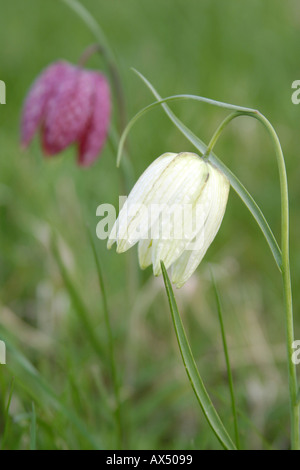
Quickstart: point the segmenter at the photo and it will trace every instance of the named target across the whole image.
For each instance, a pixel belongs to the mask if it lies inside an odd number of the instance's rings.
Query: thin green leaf
[[[94,326],[91,324],[87,310],[82,300],[67,271],[64,265],[62,260],[56,243],[53,238],[52,243],[52,249],[63,280],[68,291],[74,307],[74,309],[86,332],[90,343],[93,347],[95,351],[101,358],[105,357],[105,352],[103,348],[102,344],[99,340],[95,332]]]
[[[6,366],[10,371],[16,375],[18,383],[34,400],[36,402],[40,403],[40,406],[46,406],[50,404],[53,408],[63,415],[66,419],[76,427],[79,432],[90,444],[95,449],[100,449],[99,438],[95,439],[90,433],[86,427],[85,423],[71,410],[65,406],[63,402],[59,400],[57,394],[45,381],[34,366],[29,361],[16,347],[11,341],[3,328],[0,325],[1,334],[5,339],[5,341],[9,349],[11,361]]]
[[[123,146],[122,167],[124,177],[125,183],[125,188],[126,192],[129,192],[133,186],[136,180],[135,179],[134,170],[131,162]],[[116,131],[112,126],[110,130],[108,140],[111,146],[112,151],[114,155],[118,153],[119,140],[119,136]]]
[[[161,260],[161,266],[166,290],[169,302],[173,322],[183,362],[191,384],[197,399],[208,423],[223,447],[228,450],[237,450],[222,422],[207,392],[200,376],[190,347],[187,339],[180,315],[177,306],[172,287],[166,270],[163,262]]]
[[[130,130],[138,119],[143,115],[154,108],[165,103],[174,101],[191,100],[202,102],[213,105],[230,110],[234,111],[243,112],[256,113],[257,111],[253,109],[249,108],[242,107],[202,97],[196,95],[182,94],[177,95],[173,95],[165,98],[161,98],[157,101],[147,106],[138,112],[130,121],[123,132],[120,141],[118,150],[117,161],[117,167],[119,166],[121,159],[126,138]],[[134,70],[137,74],[141,76],[136,70]]]
[[[231,399],[232,410],[234,425],[235,439],[237,448],[240,449],[239,428],[238,424],[238,420],[234,390],[233,384],[233,380],[230,362],[228,348],[226,338],[224,325],[222,312],[222,308],[220,299],[215,280],[212,272],[211,271],[212,282],[217,305],[218,315],[221,331],[223,347],[226,364],[228,379],[229,386]]]
[[[120,450],[123,446],[123,440],[124,436],[121,410],[120,389],[116,363],[115,358],[114,343],[114,339],[110,321],[106,291],[102,271],[94,242],[90,231],[88,231],[89,236],[98,276],[99,285],[102,296],[102,300],[104,316],[105,321],[108,340],[111,373],[114,391],[115,399],[115,417],[117,430],[118,440],[118,444]]]
[[[275,450],[262,433],[258,428],[251,420],[251,419],[247,417],[241,409],[237,408],[237,413],[239,417],[239,420],[243,422],[247,427],[251,428],[254,433],[261,441],[264,446],[265,446],[266,450]],[[213,391],[212,394],[217,399],[225,406],[228,406],[228,403],[223,394],[219,392]]]
[[[32,402],[31,424],[30,431],[30,450],[36,450],[36,415],[34,402]]]
[[[13,378],[11,382],[10,389],[7,404],[5,411],[4,420],[4,426],[2,439],[1,446],[2,451],[4,448],[8,428],[9,412],[12,396],[14,388],[14,380]]]
[[[260,228],[270,248],[279,269],[281,270],[282,264],[282,260],[281,251],[274,235],[260,208],[247,190],[235,175],[231,171],[214,153],[210,153],[209,160],[226,175],[231,185],[253,216]],[[134,70],[137,75],[141,78],[158,101],[152,104],[149,109],[152,109],[156,106],[161,106],[174,124],[202,155],[206,153],[207,147],[189,128],[182,123],[163,100],[150,82],[138,71]],[[221,102],[216,102],[212,100],[212,104],[219,106]],[[255,117],[256,111],[249,108],[248,110],[252,111]],[[189,99],[194,99],[192,94]]]

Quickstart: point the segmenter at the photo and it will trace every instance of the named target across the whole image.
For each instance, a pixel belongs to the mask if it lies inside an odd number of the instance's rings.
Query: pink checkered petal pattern
[[[80,141],[79,146],[78,164],[82,166],[88,166],[92,164],[99,154],[106,140],[109,127],[111,108],[110,89],[106,78],[99,73],[93,72],[94,82],[93,111],[86,129]]]
[[[74,67],[59,85],[53,98],[49,101],[45,115],[45,119],[43,133],[43,147],[46,154],[53,155],[60,152],[68,146],[80,139],[89,121],[92,110],[92,103],[94,84],[93,73]]]
[[[21,125],[21,143],[24,148],[28,146],[44,117],[47,105],[51,96],[54,92],[57,83],[61,83],[71,66],[65,62],[62,61],[52,64],[43,71],[33,84],[25,101],[22,114]]]

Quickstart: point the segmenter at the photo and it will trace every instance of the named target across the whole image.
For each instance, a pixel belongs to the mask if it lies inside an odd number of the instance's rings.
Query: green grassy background
[[[55,449],[116,448],[117,437],[113,415],[114,402],[107,350],[108,344],[95,265],[86,229],[88,223],[94,235],[97,223],[96,207],[103,202],[117,204],[119,194],[123,193],[120,172],[115,166],[116,155],[108,144],[93,168],[82,170],[76,166],[73,147],[51,161],[43,159],[37,138],[25,155],[19,149],[19,125],[22,102],[33,80],[45,66],[61,57],[75,63],[83,51],[94,39],[82,21],[59,0],[0,0],[0,79],[7,83],[7,104],[0,107],[0,338],[7,342],[7,365],[0,366],[0,430],[2,446],[7,449]],[[84,4],[99,22],[117,58],[125,92],[129,118],[154,99],[129,67],[135,67],[149,79],[163,96],[179,93],[191,93],[258,109],[268,117],[278,132],[285,153],[290,189],[291,230],[291,262],[294,297],[296,339],[300,337],[299,307],[300,303],[299,144],[300,108],[291,103],[291,83],[299,77],[299,47],[300,8],[298,0],[233,1],[209,0],[84,0]],[[283,305],[280,276],[263,237],[251,216],[232,190],[226,213],[219,233],[200,267],[184,288],[175,292],[201,374],[226,425],[232,431],[232,415],[215,300],[210,280],[209,267],[213,268],[221,295],[240,418],[243,448],[287,448],[289,444],[289,417]],[[152,276],[151,269],[139,272],[135,248],[122,256],[106,249],[106,242],[96,241],[96,247],[103,268],[121,383],[124,429],[124,448],[129,449],[218,449],[219,445],[201,414],[181,362],[162,280]],[[267,134],[260,125],[245,117],[230,125],[215,151],[240,178],[258,202],[277,236],[280,230],[279,183],[274,151]],[[130,134],[129,153],[137,178],[154,158],[167,151],[195,151],[159,108],[143,117]],[[224,111],[197,103],[176,103],[172,107],[184,122],[204,141],[208,141],[216,127],[225,115]],[[74,300],[54,255],[50,237],[55,232],[60,252],[75,291],[84,305],[82,310]],[[89,61],[89,67],[106,69],[104,62],[95,57]],[[7,406],[11,390],[12,394],[8,413]],[[115,105],[113,120],[118,120]]]

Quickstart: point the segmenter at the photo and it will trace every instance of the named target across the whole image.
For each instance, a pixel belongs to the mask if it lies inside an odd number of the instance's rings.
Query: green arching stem
[[[106,52],[110,59],[114,61],[115,59],[114,55],[102,30],[97,22],[89,11],[77,0],[60,0],[64,3],[78,15],[87,26],[92,33],[95,37],[97,41],[105,47]]]
[[[79,67],[84,67],[91,56],[97,53],[104,57],[112,82],[115,91],[116,101],[118,106],[119,114],[119,121],[120,133],[124,129],[126,122],[126,113],[125,100],[121,81],[116,63],[111,59],[109,54],[107,53],[106,48],[99,43],[95,43],[90,45],[82,54],[79,59],[78,64]]]
[[[124,145],[126,136],[133,125],[141,116],[149,110],[161,105],[167,115],[174,124],[180,131],[198,151],[202,155],[206,153],[207,145],[203,142],[188,128],[184,125],[170,109],[166,103],[167,102],[180,99],[184,99],[200,101],[220,107],[236,111],[252,112],[256,112],[255,110],[232,105],[193,95],[174,95],[170,97],[162,99],[148,80],[140,73],[136,72],[154,95],[158,101],[147,106],[140,111],[130,120],[122,134],[119,145],[117,162],[121,161],[122,152]],[[282,262],[279,246],[271,229],[261,210],[249,192],[229,168],[213,153],[210,153],[210,161],[221,171],[222,171],[229,180],[232,187],[241,199],[252,215],[260,228],[269,246],[276,263],[280,271]]]
[[[86,64],[88,61],[94,54],[99,53],[101,54],[103,50],[102,46],[98,43],[93,43],[95,44],[92,44],[85,49],[81,55],[78,61],[78,67],[80,67],[82,68],[86,66]]]
[[[122,131],[125,126],[126,120],[126,111],[125,102],[122,84],[119,73],[116,59],[100,26],[90,13],[81,3],[76,0],[62,0],[62,2],[69,6],[82,20],[87,26],[97,41],[98,49],[93,52],[100,52],[105,60],[107,64],[112,81],[115,90],[116,100],[119,110],[119,119],[120,131]],[[79,62],[85,59],[84,54]],[[87,51],[89,54],[90,48]]]
[[[300,450],[299,435],[299,406],[297,402],[297,380],[296,367],[292,360],[293,350],[294,330],[292,296],[290,266],[289,245],[289,209],[288,186],[285,162],[280,142],[278,137],[271,123],[262,115],[258,113],[254,115],[267,129],[274,143],[275,147],[280,178],[281,206],[281,236],[282,258],[282,276],[285,300],[286,318],[287,351],[288,359],[289,381],[291,416],[291,441],[293,450]]]
[[[300,450],[299,433],[299,404],[297,398],[298,390],[296,368],[292,360],[292,356],[294,351],[292,346],[294,339],[294,328],[292,298],[289,247],[289,205],[287,176],[285,162],[280,142],[277,133],[267,118],[258,112],[236,112],[229,115],[221,124],[213,136],[208,146],[208,149],[205,155],[208,158],[224,128],[234,119],[240,116],[244,115],[252,117],[256,119],[264,125],[270,135],[275,147],[280,180],[281,208],[281,247],[282,255],[281,272],[283,284],[285,307],[286,337],[287,346],[289,386],[291,421],[291,446],[293,450]]]
[[[192,99],[196,101],[202,102],[216,106],[226,109],[232,110],[238,113],[255,113],[256,110],[249,108],[237,106],[203,97],[195,95],[179,94],[177,95],[169,96],[165,98],[162,98],[155,102],[145,107],[138,112],[130,121],[127,125],[123,132],[120,140],[117,158],[117,167],[119,167],[121,160],[123,148],[128,134],[131,129],[137,120],[142,116],[148,111],[160,105],[166,104],[167,102],[180,101],[184,101],[188,99]]]
[[[122,131],[125,126],[126,118],[125,102],[122,83],[121,82],[117,61],[104,33],[98,23],[87,9],[77,0],[60,0],[65,4],[84,22],[97,41],[97,43],[89,46],[83,53],[79,60],[79,65],[84,65],[91,55],[98,52],[103,56],[107,64],[115,90],[119,111],[120,130]],[[113,146],[114,152],[118,148],[116,144],[118,140],[117,133],[114,127],[111,126],[109,138]],[[132,179],[133,171],[129,158],[127,159],[124,172],[126,181],[130,178]]]
[[[224,119],[214,133],[210,141],[204,154],[203,153],[203,158],[207,158],[208,159],[216,143],[224,128],[234,119],[242,115],[248,115],[253,116],[253,114],[254,113],[237,111],[230,114]]]

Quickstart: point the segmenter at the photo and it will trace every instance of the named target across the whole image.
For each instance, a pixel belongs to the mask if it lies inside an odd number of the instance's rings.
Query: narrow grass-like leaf
[[[136,180],[135,179],[134,170],[131,162],[127,154],[126,150],[123,145],[123,155],[121,163],[122,171],[124,176],[125,184],[125,190],[129,193],[133,186]],[[112,126],[109,133],[109,138],[108,140],[111,146],[112,151],[115,156],[118,152],[119,142],[120,138],[116,131]]]
[[[32,402],[31,424],[30,431],[30,450],[36,450],[36,415],[34,402]]]
[[[115,399],[115,415],[117,430],[118,440],[118,444],[120,450],[123,446],[124,431],[123,430],[121,408],[120,391],[120,387],[115,358],[114,345],[114,339],[110,321],[107,298],[102,271],[94,242],[90,231],[88,231],[89,236],[98,276],[99,285],[102,296],[102,300],[104,316],[108,340],[109,354],[111,373],[114,391]]]
[[[47,406],[51,405],[56,411],[60,413],[72,424],[94,449],[100,449],[101,447],[100,443],[91,434],[86,427],[85,423],[59,399],[56,392],[50,387],[31,363],[16,347],[9,338],[9,336],[1,326],[0,328],[1,334],[8,348],[9,348],[11,361],[5,366],[16,376],[16,380],[21,387],[27,392],[34,401],[40,403],[41,406]]]
[[[183,362],[191,384],[201,408],[211,428],[223,447],[228,450],[237,450],[222,422],[207,392],[200,376],[190,347],[187,339],[181,318],[179,313],[171,284],[163,262],[161,260],[161,266],[166,290],[169,302],[173,322]]]
[[[241,409],[237,408],[237,413],[239,417],[239,421],[243,422],[243,423],[248,426],[246,427],[251,429],[255,435],[259,438],[266,449],[267,450],[275,450],[255,424],[253,423],[249,417],[245,415],[245,414]],[[219,392],[213,391],[212,394],[218,400],[225,406],[228,406],[228,403],[223,394]]]
[[[105,352],[101,343],[98,339],[93,325],[90,322],[87,310],[82,300],[67,271],[64,265],[59,252],[57,245],[52,238],[52,249],[63,280],[68,291],[74,307],[74,309],[86,332],[90,343],[93,347],[95,351],[101,358],[105,357]]]
[[[2,451],[4,448],[5,442],[7,434],[8,427],[9,413],[10,406],[13,392],[14,388],[14,380],[13,378],[11,382],[10,389],[8,399],[5,411],[4,420],[4,426],[2,438],[1,447]]]
[[[209,157],[210,161],[226,175],[232,187],[244,203],[256,221],[262,232],[269,246],[278,267],[281,271],[282,265],[282,260],[281,251],[274,235],[260,208],[247,190],[230,169],[212,152]],[[207,145],[201,140],[186,126],[182,123],[163,100],[151,83],[138,71],[134,70],[136,74],[140,77],[147,86],[157,100],[157,104],[153,103],[150,109],[160,105],[174,124],[202,155],[207,151]],[[216,102],[211,99],[213,105],[220,106],[220,102]],[[249,111],[253,111],[253,115],[255,116],[256,111],[249,108],[244,108]],[[195,99],[190,96],[190,99]]]
[[[221,331],[222,340],[224,353],[226,364],[231,400],[232,411],[234,424],[235,441],[237,448],[240,449],[239,428],[238,424],[238,420],[234,390],[232,372],[230,362],[228,349],[223,319],[222,308],[220,299],[215,280],[212,272],[211,271],[212,282],[217,305],[218,315]]]
[[[120,140],[117,158],[117,166],[119,166],[126,138],[130,130],[138,119],[144,115],[144,114],[160,105],[162,105],[169,102],[178,101],[190,100],[202,102],[233,111],[239,112],[250,113],[257,113],[256,109],[247,108],[234,105],[214,100],[196,95],[184,94],[175,95],[169,96],[165,98],[161,98],[157,101],[145,107],[136,114],[130,121],[127,125],[122,135]],[[138,75],[142,77],[140,73],[134,70]]]

